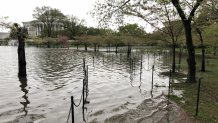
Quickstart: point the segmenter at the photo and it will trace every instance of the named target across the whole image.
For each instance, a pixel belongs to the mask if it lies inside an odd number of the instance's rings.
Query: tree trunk
[[[116,49],[115,52],[117,55],[118,51],[118,45],[116,45]]]
[[[205,46],[202,46],[202,59],[201,72],[205,72],[206,71],[205,66]]]
[[[172,73],[175,73],[176,65],[175,54],[175,50],[176,46],[174,42],[172,48],[173,52],[172,50],[173,54],[172,65]]]
[[[131,52],[131,46],[129,45],[128,44],[127,55],[130,56]]]
[[[190,82],[196,82],[196,66],[195,55],[195,51],[192,39],[191,22],[192,21],[187,20],[183,22],[184,24],[185,30],[186,42],[188,53],[187,64],[188,62],[188,71],[187,80],[185,81]]]
[[[182,46],[180,46],[179,59],[179,66],[181,63],[182,51]]]
[[[199,35],[201,43],[202,54],[201,65],[201,72],[205,72],[205,47],[204,46],[202,34],[200,29],[197,28],[196,30]]]
[[[19,68],[18,76],[21,77],[26,77],[26,66],[25,51],[25,44],[23,34],[21,34],[21,30],[18,30],[18,44],[19,42],[18,47],[18,70]]]
[[[85,44],[85,51],[87,51],[87,44]]]
[[[96,51],[97,47],[97,44],[94,44],[94,50],[96,53],[97,49]]]
[[[216,46],[214,46],[213,49],[213,55],[216,56]]]
[[[50,43],[51,42],[47,41],[47,48],[50,48]]]

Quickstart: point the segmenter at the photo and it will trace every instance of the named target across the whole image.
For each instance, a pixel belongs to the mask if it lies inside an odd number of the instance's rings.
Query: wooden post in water
[[[18,54],[18,76],[21,77],[25,77],[27,76],[26,71],[26,65],[25,50],[25,41],[24,37],[25,39],[25,33],[26,33],[24,29],[25,28],[18,27],[18,25],[16,22],[14,25],[17,30],[18,46],[18,52],[17,50]]]
[[[199,103],[200,93],[201,79],[202,78],[199,79],[198,88],[197,100],[196,109],[196,116],[198,116]]]

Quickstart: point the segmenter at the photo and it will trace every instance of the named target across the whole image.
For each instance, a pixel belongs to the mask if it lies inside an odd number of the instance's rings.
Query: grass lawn
[[[208,57],[206,61],[206,72],[200,72],[200,64],[201,66],[200,60],[200,56],[196,56],[197,62],[197,78],[201,77],[202,79],[201,83],[200,98],[199,109],[198,116],[195,118],[201,122],[206,123],[218,123],[218,57]],[[173,89],[178,90],[184,90],[182,99],[174,95],[170,97],[170,98],[183,108],[190,116],[195,116],[196,106],[197,95],[198,83],[185,83],[185,80],[181,78],[177,77],[174,79],[178,79],[182,82],[180,83],[172,83],[172,85]],[[181,70],[186,71],[187,69],[186,57],[183,57],[181,65]]]

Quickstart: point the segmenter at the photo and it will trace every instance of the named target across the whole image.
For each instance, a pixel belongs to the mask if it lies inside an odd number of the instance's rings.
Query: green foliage
[[[66,20],[63,21],[64,28],[65,29],[57,32],[60,34],[65,35],[69,37],[71,39],[75,39],[73,38],[77,35],[81,35],[81,34],[85,33],[86,29],[83,25],[84,21],[85,20],[81,20],[74,16],[68,16]]]
[[[39,22],[43,23],[44,25],[44,31],[43,29],[42,34],[43,36],[52,37],[52,35],[54,32],[53,28],[55,23],[60,24],[62,24],[63,20],[67,19],[66,18],[66,16],[59,10],[55,8],[52,8],[48,6],[43,6],[41,7],[36,7],[34,11],[33,16],[33,17],[38,20],[37,21],[33,21],[33,25],[35,25]]]
[[[124,26],[120,26],[118,30],[119,30],[119,33],[133,36],[143,36],[147,33],[142,29],[144,28],[140,27],[136,24],[128,24]]]
[[[10,32],[9,37],[12,39],[17,39],[17,32],[16,28],[10,28]]]
[[[217,34],[218,30],[218,24],[216,23],[214,24],[212,24],[206,28],[205,29],[204,33],[205,37],[204,35],[206,43],[208,46],[212,47],[212,50],[215,56],[218,45],[218,32]]]

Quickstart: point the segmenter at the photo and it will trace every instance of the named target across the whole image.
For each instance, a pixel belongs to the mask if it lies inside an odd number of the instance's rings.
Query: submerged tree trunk
[[[171,0],[172,3],[177,10],[178,13],[183,23],[185,31],[186,40],[186,44],[188,52],[188,60],[187,58],[188,65],[188,69],[187,82],[196,82],[196,67],[195,54],[195,50],[193,44],[192,37],[191,26],[191,22],[194,16],[196,11],[201,4],[204,0],[197,0],[193,6],[193,8],[192,8],[188,17],[188,19],[186,16],[184,11],[181,6],[183,4],[179,1],[181,0]]]
[[[186,44],[188,52],[188,56],[187,61],[188,65],[188,69],[187,82],[196,82],[196,66],[195,55],[195,51],[193,43],[192,36],[191,21],[189,20],[187,20],[183,22],[185,28]]]
[[[117,55],[118,51],[118,45],[116,45],[116,49],[115,52]]]
[[[182,46],[180,46],[179,59],[179,66],[181,63],[182,51]]]
[[[85,44],[85,51],[87,51],[87,44]]]
[[[51,42],[47,41],[47,48],[50,48],[50,43]]]
[[[172,65],[172,73],[175,73],[176,66],[175,53],[176,55],[175,50],[176,47],[175,43],[173,43],[172,48],[173,52],[172,50],[173,54]]]
[[[201,72],[205,72],[206,71],[205,68],[205,48],[204,44],[201,30],[198,28],[196,30],[199,35],[201,43],[202,54],[201,65]]]
[[[97,49],[97,44],[94,44],[94,50],[96,53]]]
[[[21,31],[21,28],[19,28],[18,31],[18,70],[19,68],[18,76],[21,77],[26,77],[27,73],[26,75],[26,66],[25,51],[25,47],[24,36]]]
[[[217,49],[215,45],[213,48],[213,55],[216,56],[216,49]]]
[[[127,55],[130,56],[131,54],[131,45],[128,44]]]

